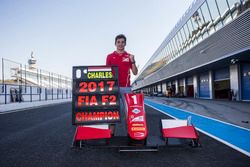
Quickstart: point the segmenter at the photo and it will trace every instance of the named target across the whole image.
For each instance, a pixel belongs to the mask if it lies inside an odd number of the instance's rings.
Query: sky
[[[27,61],[30,57],[32,51],[34,52],[34,56],[37,60],[37,64],[38,68],[70,77],[72,76],[72,66],[99,65],[105,65],[107,55],[115,50],[114,40],[116,35],[121,34],[125,34],[127,38],[127,42],[126,51],[134,55],[137,65],[140,71],[169,33],[191,4],[193,0],[176,0],[174,1],[166,0],[72,0],[0,0],[0,58],[9,59],[27,65]]]

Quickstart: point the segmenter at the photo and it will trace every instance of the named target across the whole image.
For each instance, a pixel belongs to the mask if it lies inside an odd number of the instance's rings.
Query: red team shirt
[[[122,87],[130,87],[130,69],[132,68],[132,64],[130,58],[129,59],[129,54],[126,52],[120,54],[115,51],[114,52],[108,55],[106,61],[106,65],[114,65],[118,66],[119,72],[119,86]]]

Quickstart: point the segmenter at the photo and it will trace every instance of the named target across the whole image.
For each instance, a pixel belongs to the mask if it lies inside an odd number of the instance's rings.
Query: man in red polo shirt
[[[125,112],[127,112],[127,110],[125,98],[124,94],[126,93],[130,93],[131,91],[130,78],[130,69],[134,75],[137,75],[138,71],[137,67],[136,67],[134,55],[130,54],[125,51],[126,42],[126,38],[123,34],[119,34],[121,35],[116,36],[115,41],[116,51],[115,51],[107,56],[106,63],[106,65],[114,65],[118,66],[119,72],[119,80],[120,94],[122,99],[120,99],[121,103],[121,122],[124,123],[126,114],[124,115]],[[111,130],[114,131],[114,126],[111,126]]]
[[[115,37],[115,43],[117,50],[107,56],[106,63],[106,65],[114,65],[118,66],[119,70],[119,86],[122,87],[130,87],[130,68],[135,76],[136,75],[138,71],[137,66],[136,68],[135,62],[134,55],[130,54],[125,51],[126,41],[126,37],[122,34],[119,35]]]

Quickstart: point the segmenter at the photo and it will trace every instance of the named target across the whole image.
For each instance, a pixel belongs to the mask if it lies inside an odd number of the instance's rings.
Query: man
[[[136,67],[134,55],[130,54],[125,51],[126,42],[126,38],[125,35],[121,34],[117,36],[116,35],[115,41],[116,51],[115,51],[107,56],[106,62],[106,66],[107,65],[111,66],[114,65],[118,66],[119,74],[119,80],[120,94],[121,100],[120,98],[121,106],[121,114],[122,116],[126,112],[127,106],[126,108],[126,103],[124,94],[126,93],[130,93],[131,92],[130,75],[130,69],[134,75],[137,75],[138,71],[137,67]],[[109,127],[111,128],[112,132],[114,132],[114,126]],[[122,119],[122,123],[124,123],[124,119]]]
[[[138,70],[135,64],[135,62],[134,55],[130,54],[125,51],[126,42],[126,38],[123,34],[119,34],[121,35],[116,36],[115,40],[115,44],[117,49],[112,53],[108,55],[106,61],[106,65],[114,65],[118,66],[119,70],[119,86],[122,88],[126,87],[130,87],[130,68],[135,76],[136,74],[137,76]]]

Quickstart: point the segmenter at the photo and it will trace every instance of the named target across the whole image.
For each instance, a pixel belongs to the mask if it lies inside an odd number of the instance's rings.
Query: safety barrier
[[[0,84],[0,104],[5,104],[19,102],[25,102],[42,101],[49,100],[64,99],[71,98],[72,96],[72,92],[70,89],[56,88],[48,88],[36,86],[30,86],[11,84]]]

